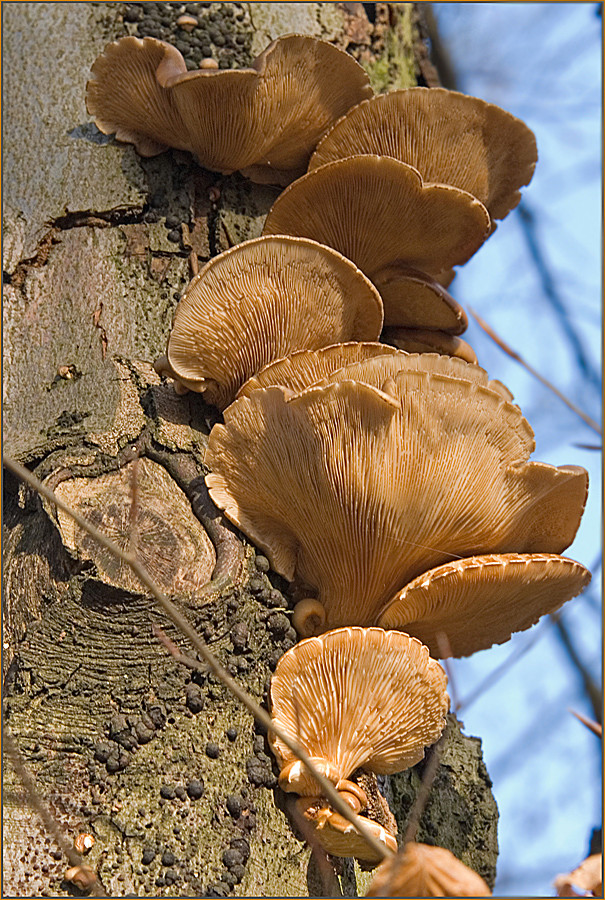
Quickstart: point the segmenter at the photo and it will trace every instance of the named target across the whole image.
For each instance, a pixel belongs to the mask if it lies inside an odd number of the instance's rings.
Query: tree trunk
[[[205,491],[202,460],[210,428],[220,417],[195,395],[180,397],[154,373],[151,363],[163,350],[177,298],[187,282],[190,249],[202,260],[260,232],[263,220],[279,189],[204,171],[177,150],[146,161],[98,132],[88,121],[83,98],[91,63],[109,41],[128,33],[176,40],[178,4],[21,4],[3,7],[6,96],[5,161],[4,448],[119,541],[132,541],[165,591],[175,598],[223,663],[261,703],[276,659],[294,642],[286,584],[214,508]],[[186,653],[188,645],[124,569],[93,545],[88,537],[8,475],[5,480],[4,557],[5,572],[4,631],[5,717],[43,798],[72,838],[87,832],[96,839],[88,858],[110,895],[217,896],[351,894],[369,878],[350,865],[324,876],[291,826],[265,739],[251,717],[213,676],[190,671],[168,654],[151,629],[155,624]],[[277,35],[296,31],[325,38],[354,53],[371,73],[376,89],[413,84],[427,66],[414,4],[215,4],[195,6],[203,19],[196,33],[209,36],[217,56],[244,66]],[[492,882],[495,874],[497,812],[477,740],[463,737],[451,720],[447,747],[419,836],[448,847]],[[66,862],[27,807],[19,781],[8,766],[5,773],[4,893],[11,896],[64,895],[73,889],[63,881]],[[391,780],[389,796],[402,833],[420,775],[414,770]]]

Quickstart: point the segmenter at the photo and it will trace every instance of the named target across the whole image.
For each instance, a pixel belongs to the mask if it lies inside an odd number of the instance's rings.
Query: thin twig
[[[580,713],[572,709],[569,709],[569,712],[573,715],[583,724],[599,738],[603,737],[602,736],[602,725],[592,720]]]
[[[505,660],[488,674],[484,680],[473,690],[465,697],[463,697],[456,708],[456,712],[467,708],[498,681],[501,677],[507,673],[512,666],[528,653],[547,631],[549,624],[543,624],[520,648],[511,652]]]
[[[448,680],[448,689],[451,700],[451,704],[455,713],[460,709],[459,694],[457,687],[453,668],[450,662],[452,656],[451,645],[448,637],[445,632],[439,631],[436,635],[436,639],[441,659],[441,663],[445,670]]]
[[[221,665],[190,623],[181,613],[176,606],[157,586],[143,565],[130,553],[123,550],[103,533],[80,515],[44,485],[28,470],[10,457],[3,456],[3,464],[19,478],[72,518],[79,526],[117,558],[128,565],[140,581],[149,591],[170,620],[187,638],[215,675],[266,729],[275,733],[305,766],[312,776],[320,785],[333,808],[350,822],[381,859],[391,856],[391,851],[375,838],[360,817],[355,814],[323,774],[316,769],[306,751],[288,735],[228,673]]]
[[[565,335],[573,350],[578,366],[586,379],[596,390],[600,392],[601,382],[600,375],[595,369],[590,360],[581,335],[568,310],[547,262],[545,253],[539,241],[535,215],[524,199],[517,208],[518,217],[527,245],[529,253],[538,273],[541,283],[543,294],[555,313]]]
[[[168,637],[162,629],[154,623],[152,629],[153,634],[177,662],[193,670],[207,675],[208,668],[206,664],[202,663],[190,656],[181,652],[176,644],[172,641]]]
[[[139,505],[138,472],[139,474],[139,458],[137,454],[132,464],[130,484],[130,491],[131,499],[129,515],[129,527],[130,545],[129,549],[131,554],[136,558],[138,551],[138,527]]]
[[[598,423],[577,406],[549,381],[528,363],[500,337],[488,323],[478,315],[476,311],[469,306],[469,311],[482,329],[503,351],[527,370],[532,375],[550,390],[591,428],[601,436],[602,431]]]
[[[560,614],[556,613],[551,615],[557,629],[561,642],[567,653],[571,662],[580,675],[584,688],[592,707],[596,720],[600,721],[602,717],[602,693],[592,675],[582,660],[567,628],[563,622]]]
[[[76,850],[73,844],[67,837],[58,823],[40,797],[33,778],[27,768],[15,741],[5,724],[2,730],[3,749],[6,753],[25,791],[29,805],[40,817],[46,830],[54,839],[67,859],[71,867],[84,867],[88,869],[82,857]],[[92,896],[104,898],[108,896],[98,879],[91,886]]]
[[[415,841],[417,831],[420,820],[425,808],[432,785],[438,771],[445,742],[447,727],[438,741],[431,749],[431,753],[430,758],[424,770],[420,786],[415,798],[410,814],[404,838],[403,847],[409,842]]]

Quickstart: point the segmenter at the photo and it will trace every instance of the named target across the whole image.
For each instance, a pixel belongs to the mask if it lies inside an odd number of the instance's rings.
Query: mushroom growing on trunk
[[[436,741],[444,729],[449,700],[446,690],[447,678],[441,666],[430,657],[427,648],[419,641],[399,632],[373,628],[346,627],[302,641],[281,657],[271,681],[271,707],[273,720],[302,746],[355,812],[363,814],[368,804],[364,790],[353,780],[358,769],[380,774],[400,772],[422,760],[425,748]],[[279,784],[284,791],[297,793],[304,799],[297,804],[298,810],[312,823],[323,846],[330,853],[377,861],[375,852],[369,848],[348,821],[333,810],[322,796],[321,787],[278,736],[271,734],[269,740],[280,766]],[[392,849],[396,849],[394,835],[380,823],[375,822],[376,836]]]
[[[489,236],[490,218],[484,205],[469,193],[451,185],[426,183],[414,167],[386,156],[365,155],[336,160],[311,171],[284,190],[273,204],[265,222],[263,234],[290,234],[313,239],[333,247],[355,263],[385,295],[385,324],[406,327],[429,328],[461,334],[467,324],[464,312],[435,277],[454,266],[467,262]]]
[[[212,259],[192,280],[178,304],[167,346],[167,355],[156,363],[156,369],[174,378],[185,388],[203,393],[207,401],[223,409],[233,400],[240,386],[268,363],[299,349],[315,349],[340,341],[377,339],[382,326],[382,304],[376,289],[356,266],[336,251],[309,240],[286,236],[275,236],[251,240],[238,245]]]
[[[375,154],[393,157],[417,168],[425,181],[453,185],[467,191],[483,203],[493,219],[503,219],[520,201],[520,188],[530,182],[537,162],[537,148],[534,134],[523,122],[499,107],[474,97],[442,88],[413,87],[405,90],[395,91],[363,101],[342,117],[321,140],[310,161],[309,172],[334,160],[360,154]]]
[[[455,558],[498,553],[560,553],[571,543],[579,524],[586,498],[587,476],[583,468],[528,461],[534,447],[533,432],[503,385],[490,382],[483,369],[459,359],[429,354],[400,354],[370,359],[339,370],[322,383],[295,393],[278,387],[254,391],[225,410],[225,424],[212,428],[205,460],[212,473],[205,477],[213,500],[268,556],[275,570],[291,581],[295,578],[326,607],[326,627],[374,624],[383,606],[412,579]]]
[[[151,37],[141,39],[131,36],[109,44],[92,66],[92,79],[88,82],[86,102],[98,128],[105,134],[115,133],[118,139],[133,144],[142,156],[153,156],[171,147],[191,151],[202,166],[226,174],[239,170],[256,182],[284,185],[303,174],[314,147],[330,125],[352,106],[373,95],[367,74],[354,58],[329,43],[309,36],[290,34],[273,41],[245,70],[220,70],[208,67],[189,73],[181,53],[171,45]]]

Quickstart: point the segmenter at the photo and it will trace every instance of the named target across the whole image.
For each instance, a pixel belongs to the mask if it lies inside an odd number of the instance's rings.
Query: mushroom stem
[[[314,636],[320,634],[325,623],[326,619],[326,615],[325,608],[318,599],[309,597],[303,599],[296,604],[293,614],[292,623],[299,636],[304,638]]]

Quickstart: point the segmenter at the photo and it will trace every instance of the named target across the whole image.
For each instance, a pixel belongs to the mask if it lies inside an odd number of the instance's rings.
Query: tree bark
[[[90,66],[107,42],[128,33],[176,40],[177,4],[23,4],[3,7],[6,95],[5,161],[4,448],[124,545],[135,537],[140,553],[225,665],[261,703],[278,657],[296,641],[286,584],[216,510],[205,491],[203,457],[209,431],[220,416],[195,396],[178,397],[155,373],[150,363],[163,351],[176,301],[188,280],[188,258],[192,248],[203,262],[234,243],[256,236],[279,189],[201,170],[188,156],[176,151],[148,160],[99,133],[88,121],[83,97]],[[67,520],[7,475],[5,479],[4,552],[4,714],[42,796],[72,838],[88,832],[96,839],[88,858],[109,895],[250,896],[352,894],[369,876],[347,865],[326,876],[291,826],[265,739],[251,717],[213,676],[185,668],[168,654],[151,629],[156,626],[185,653],[190,649],[146,594]],[[244,66],[277,35],[297,31],[328,39],[355,54],[370,72],[376,89],[413,84],[427,65],[414,4],[218,4],[199,4],[200,30],[218,58]],[[497,811],[476,739],[462,737],[452,720],[445,755],[418,836],[451,849],[493,883],[495,875]],[[60,851],[28,809],[17,777],[5,768],[4,893],[13,896],[64,896],[70,892]],[[389,798],[402,830],[417,789],[420,769],[391,779]],[[204,49],[190,45],[193,62]]]

